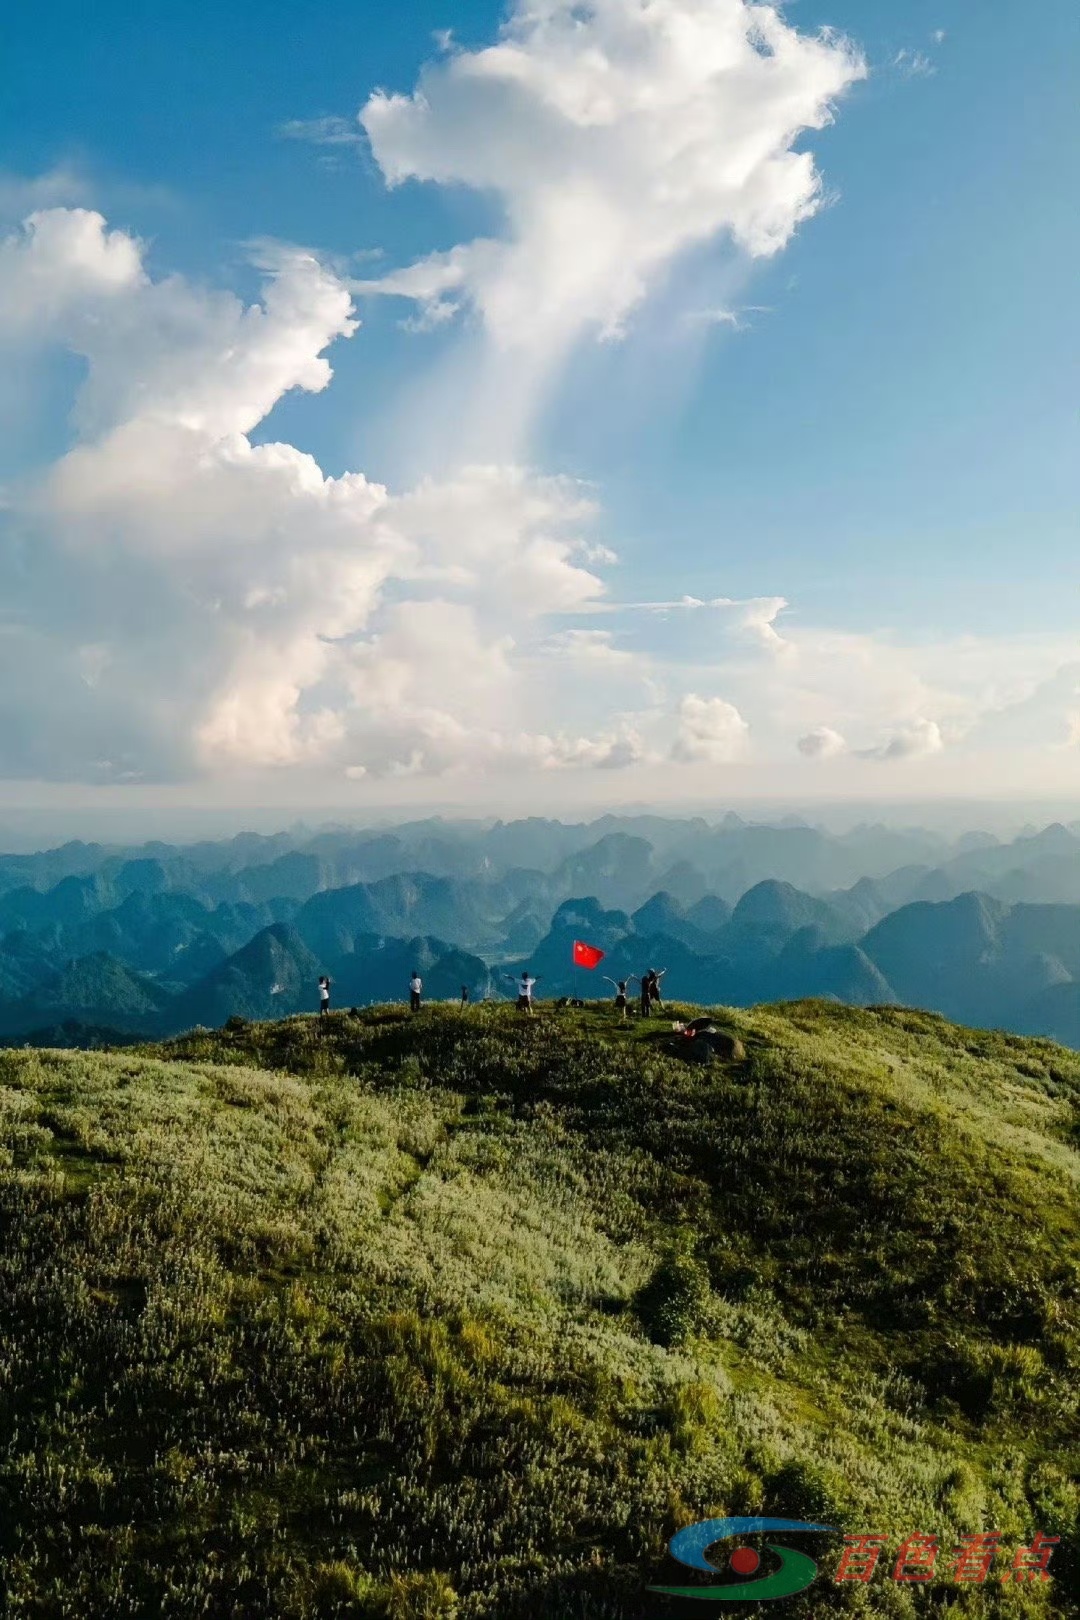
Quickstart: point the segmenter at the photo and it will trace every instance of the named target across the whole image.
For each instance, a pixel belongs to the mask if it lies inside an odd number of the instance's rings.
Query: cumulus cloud
[[[495,198],[503,213],[497,230],[369,282],[350,283],[303,249],[267,243],[256,254],[264,285],[256,302],[147,269],[141,243],[86,207],[66,207],[59,180],[34,191],[26,223],[0,239],[0,358],[28,345],[62,345],[85,359],[68,450],[43,476],[0,495],[0,775],[155,783],[242,771],[311,770],[362,782],[449,773],[477,783],[494,773],[701,768],[759,759],[837,759],[836,772],[871,777],[861,760],[924,762],[933,770],[1012,731],[1064,741],[1078,711],[1075,649],[1040,637],[907,645],[885,633],[858,635],[787,619],[784,597],[688,595],[658,602],[614,602],[604,579],[616,553],[592,537],[597,502],[582,484],[488,457],[395,492],[355,471],[332,477],[293,444],[253,442],[258,427],[289,392],[320,392],[332,381],[327,352],[356,333],[356,289],[404,298],[434,325],[467,308],[486,337],[473,385],[498,415],[514,419],[513,387],[526,402],[585,333],[615,335],[681,254],[716,240],[748,258],[776,253],[821,201],[821,180],[803,142],[865,68],[837,36],[798,34],[774,8],[732,0],[521,0],[496,46],[470,53],[452,45],[411,96],[373,96],[362,124],[387,180],[464,184]],[[334,119],[287,125],[286,136],[347,148],[359,131]],[[714,319],[736,313],[719,287]]]
[[[134,291],[144,280],[139,244],[122,232],[108,230],[102,215],[84,208],[49,208],[30,214],[19,228],[0,241],[0,336],[26,338],[50,328],[65,332],[69,323],[92,319],[99,305]]]
[[[773,255],[821,204],[822,186],[811,153],[795,148],[801,136],[830,122],[835,103],[866,70],[858,51],[834,33],[800,34],[774,7],[731,0],[518,0],[497,44],[475,51],[458,50],[427,69],[413,94],[373,94],[359,115],[377,161],[391,187],[411,179],[470,187],[500,199],[507,224],[503,236],[470,242],[367,285],[367,290],[415,298],[442,317],[459,305],[474,307],[497,345],[550,357],[563,354],[583,329],[613,336],[669,265],[688,249],[724,237],[752,258]]]
[[[542,645],[541,654],[556,660],[564,667],[572,666],[584,670],[615,667],[622,669],[637,664],[633,655],[617,645],[612,634],[608,631],[569,629],[555,633]]]
[[[646,613],[664,618],[674,615],[687,614],[703,615],[720,623],[725,633],[779,656],[785,656],[790,650],[790,644],[776,628],[776,621],[789,606],[785,597],[767,596],[740,599],[722,597],[703,599],[688,594],[677,599],[634,602],[612,602],[601,607],[591,606],[589,611],[609,611],[615,613]]]
[[[858,757],[886,762],[920,758],[939,753],[946,747],[938,722],[920,716],[899,728],[882,743],[872,748],[857,751]]]
[[[719,697],[705,698],[691,692],[682,698],[678,715],[678,732],[671,751],[672,759],[681,763],[719,765],[733,762],[743,754],[750,728],[734,705]]]
[[[697,597],[618,604],[603,577],[615,554],[593,537],[597,501],[580,482],[504,465],[474,465],[398,494],[354,471],[329,478],[311,456],[286,443],[253,443],[252,432],[287,392],[323,390],[332,378],[326,352],[357,329],[348,286],[309,252],[275,245],[260,250],[264,292],[255,304],[174,276],[150,277],[139,242],[85,209],[38,211],[0,249],[0,307],[33,310],[35,341],[66,344],[87,362],[74,413],[75,445],[35,482],[8,491],[0,516],[0,771],[10,777],[108,782],[175,781],[244,770],[313,770],[363,781],[428,774],[632,769],[665,761],[707,769],[748,755],[797,747],[812,758],[839,755],[845,737],[882,739],[847,751],[853,759],[928,760],[950,745],[1018,730],[1062,740],[1077,708],[1076,652],[1037,638],[1006,647],[962,638],[935,647],[785,623],[783,597]]]
[[[551,615],[579,611],[604,596],[599,567],[612,555],[587,537],[596,503],[578,483],[513,467],[470,467],[397,496],[356,472],[328,478],[312,457],[285,443],[253,444],[250,433],[289,390],[321,391],[332,378],[325,350],[356,329],[348,288],[310,253],[275,245],[260,249],[264,294],[254,305],[176,277],[150,278],[139,243],[85,210],[57,210],[34,216],[0,251],[0,307],[33,311],[39,341],[63,343],[85,357],[88,370],[74,409],[78,443],[7,508],[0,543],[0,588],[7,611],[0,628],[2,767],[10,775],[100,780],[171,779],[238,768],[313,766],[370,775],[517,766],[611,768],[640,761],[647,752],[629,719],[614,723],[598,689],[593,728],[552,726],[545,698],[525,689]],[[607,661],[621,675],[625,661],[601,634],[586,633],[569,655]]]
[[[845,738],[838,731],[826,726],[819,726],[799,739],[797,745],[798,751],[807,759],[825,760],[836,758],[846,753],[848,748]]]

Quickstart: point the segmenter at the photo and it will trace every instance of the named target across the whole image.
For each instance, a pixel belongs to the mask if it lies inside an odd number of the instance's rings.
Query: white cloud
[[[938,70],[926,52],[904,48],[897,51],[894,55],[891,66],[907,78],[932,77]]]
[[[472,467],[398,497],[356,472],[329,479],[313,459],[287,443],[252,444],[249,434],[288,390],[320,391],[332,377],[324,350],[356,329],[348,289],[310,254],[281,246],[261,249],[264,298],[247,308],[232,295],[147,275],[138,243],[86,211],[56,211],[33,218],[0,252],[0,306],[34,310],[40,341],[61,341],[85,355],[88,371],[74,411],[80,441],[33,488],[8,501],[0,544],[0,588],[8,612],[0,634],[0,716],[7,773],[45,778],[175,780],[201,772],[290,767],[381,773],[627,766],[646,756],[630,718],[611,722],[612,705],[598,688],[588,731],[580,711],[559,715],[546,690],[530,685],[549,617],[601,601],[605,585],[595,570],[613,555],[586,537],[596,505],[579,483],[510,467]],[[604,634],[584,632],[562,661],[603,661]],[[609,645],[606,663],[621,680],[628,659]]]
[[[719,621],[726,633],[781,657],[788,653],[791,644],[776,630],[776,621],[790,605],[784,597],[757,597],[740,599],[721,597],[706,599],[685,595],[679,599],[619,603],[589,604],[584,611],[619,613],[647,613],[664,619],[674,614],[700,614]]]
[[[682,698],[678,713],[679,729],[670,754],[674,761],[690,764],[726,764],[738,759],[744,750],[749,732],[748,724],[733,705],[720,697],[704,698],[692,692]]]
[[[32,340],[44,328],[64,330],[66,323],[92,317],[100,304],[133,292],[144,280],[139,245],[121,231],[108,231],[102,215],[87,209],[49,208],[30,214],[21,227],[0,240],[0,334],[8,339]]]
[[[625,668],[635,666],[637,661],[629,652],[616,646],[612,634],[605,631],[571,629],[559,632],[549,637],[540,650],[543,655],[558,660],[564,667],[573,666],[584,668]]]
[[[856,759],[885,762],[921,758],[939,753],[946,747],[940,728],[935,721],[920,718],[896,728],[881,744],[851,751],[844,736],[830,727],[820,725],[797,741],[798,751],[806,758],[816,760],[835,760],[851,752]]]
[[[527,620],[552,613],[579,611],[599,602],[605,592],[602,580],[582,563],[595,561],[595,553],[581,533],[596,517],[596,503],[575,480],[555,477],[539,478],[516,466],[467,467],[450,480],[426,481],[394,504],[394,524],[424,551],[427,579],[467,589],[472,599],[502,620],[509,611]]]
[[[330,115],[307,119],[291,119],[279,126],[278,132],[282,137],[321,146],[358,146],[364,143],[363,134],[356,123],[342,117]]]
[[[794,149],[801,136],[830,122],[835,102],[866,69],[857,51],[834,33],[800,34],[772,7],[730,0],[519,0],[497,44],[472,52],[460,50],[427,69],[413,95],[374,94],[360,113],[375,155],[390,186],[412,179],[467,186],[500,198],[507,225],[502,239],[470,242],[370,284],[367,289],[416,298],[442,314],[462,301],[474,305],[496,343],[552,360],[588,327],[613,336],[669,265],[688,248],[725,236],[751,257],[771,256],[821,204],[821,183],[810,152]]]
[[[883,742],[875,747],[857,751],[858,757],[886,762],[919,758],[939,753],[946,747],[938,722],[920,716],[898,729]]]
[[[744,305],[736,309],[724,307],[693,309],[686,312],[683,318],[684,324],[702,326],[726,326],[735,332],[743,332],[749,329],[751,323],[744,318],[753,313],[772,313],[770,306],[752,305]]]
[[[847,752],[848,746],[844,737],[838,732],[828,726],[819,726],[799,739],[797,745],[798,750],[805,758],[826,760],[839,757]]]
[[[147,270],[139,242],[86,208],[40,207],[0,248],[0,340],[64,344],[87,361],[74,416],[75,446],[34,488],[5,490],[0,515],[0,768],[16,777],[172,781],[247,771],[323,772],[365,784],[446,774],[480,791],[488,775],[610,770],[693,778],[726,763],[831,759],[830,780],[875,777],[862,761],[908,761],[911,772],[952,770],[1009,735],[1059,748],[1078,712],[1075,648],[1044,638],[965,638],[910,645],[883,631],[857,635],[787,617],[784,597],[685,595],[668,601],[613,603],[603,576],[616,554],[590,537],[597,503],[577,480],[540,476],[526,465],[474,463],[397,494],[355,472],[333,478],[292,444],[253,444],[252,434],[289,391],[319,392],[332,380],[326,350],[357,330],[351,295],[358,286],[408,298],[432,324],[468,307],[488,338],[475,383],[498,415],[515,415],[507,379],[522,376],[525,396],[587,331],[615,333],[681,253],[720,238],[752,256],[776,252],[822,196],[812,156],[794,149],[864,68],[843,41],[797,34],[773,9],[731,0],[545,0],[517,8],[498,46],[448,55],[411,97],[373,97],[363,121],[388,179],[427,178],[493,193],[504,209],[501,233],[352,286],[302,249],[263,245],[264,290],[258,303]],[[325,119],[286,127],[288,136],[348,147],[354,126]],[[717,288],[712,319],[739,318]]]
[[[61,166],[39,175],[28,177],[0,170],[0,222],[16,224],[39,212],[61,206],[70,207],[88,204],[90,188],[85,178],[67,166]]]
[[[85,210],[55,210],[36,217],[0,251],[0,305],[35,310],[38,340],[64,343],[86,356],[87,376],[74,412],[79,442],[33,488],[9,490],[0,520],[0,729],[7,775],[88,781],[171,781],[265,769],[348,773],[354,782],[442,773],[478,783],[491,773],[649,769],[662,759],[705,770],[745,756],[752,728],[755,760],[801,752],[841,760],[842,738],[869,739],[851,758],[919,762],[1030,736],[1060,748],[1080,689],[1073,643],[963,638],[926,646],[785,622],[783,597],[691,596],[624,605],[609,600],[603,575],[614,554],[590,538],[597,502],[582,484],[512,466],[471,466],[398,495],[354,472],[328,478],[313,458],[287,443],[253,444],[250,433],[288,390],[320,391],[331,380],[325,350],[356,329],[347,286],[307,252],[263,248],[264,298],[254,305],[175,277],[150,278],[138,243]]]

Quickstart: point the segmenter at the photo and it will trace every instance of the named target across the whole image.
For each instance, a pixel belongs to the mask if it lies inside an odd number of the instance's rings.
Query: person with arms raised
[[[531,1016],[533,1009],[532,997],[534,985],[539,981],[525,969],[516,981],[512,975],[507,976],[517,985],[517,1010]]]
[[[604,976],[606,982],[613,985],[616,991],[615,1002],[615,1010],[620,1014],[622,1021],[626,1021],[628,1017],[628,998],[627,989],[629,980],[617,981],[611,980],[608,976]],[[633,979],[638,976],[629,976]]]

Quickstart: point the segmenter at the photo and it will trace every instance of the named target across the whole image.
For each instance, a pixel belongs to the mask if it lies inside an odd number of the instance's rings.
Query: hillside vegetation
[[[232,1027],[120,1053],[19,1050],[0,1054],[0,1571],[10,1616],[107,1620],[122,1616],[656,1620],[716,1609],[646,1594],[647,1585],[687,1577],[665,1552],[674,1529],[705,1517],[763,1512],[902,1537],[998,1529],[1011,1546],[1038,1530],[1062,1536],[1047,1584],[833,1585],[837,1537],[806,1540],[824,1575],[783,1613],[1067,1617],[1080,1612],[1080,1056],[1039,1041],[961,1029],[926,1014],[796,1003],[723,1015],[747,1052],[737,1063],[688,1064],[666,1024],[616,1026],[606,1010],[519,1017],[507,1008],[394,1010]]]

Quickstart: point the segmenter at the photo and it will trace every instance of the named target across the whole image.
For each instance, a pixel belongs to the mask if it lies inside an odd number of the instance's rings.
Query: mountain
[[[49,974],[19,999],[0,1005],[0,1030],[9,1035],[71,1020],[85,1025],[104,1025],[128,1031],[153,1031],[158,1029],[162,1013],[170,997],[151,981],[137,975],[106,953],[98,953],[67,963],[62,970]]]
[[[797,1000],[810,997],[829,998],[853,1006],[883,1006],[897,1003],[900,998],[877,966],[859,945],[851,943],[833,946],[821,945],[819,932],[811,926],[792,936],[768,971],[762,989],[767,997],[786,1000]]]
[[[313,1007],[318,1001],[317,983],[323,967],[294,928],[279,922],[261,931],[244,947],[218,965],[168,1006],[167,1027],[177,1030],[199,1025],[210,1027],[222,1024],[230,1017],[258,1018],[281,1015]]]
[[[60,847],[24,854],[0,854],[0,894],[4,894],[15,888],[26,887],[42,890],[50,888],[66,876],[84,876],[93,872],[106,860],[111,852],[101,845],[72,841]]]
[[[51,944],[24,930],[17,930],[0,939],[0,1003],[17,1000],[38,985],[55,975],[58,965],[55,951]]]
[[[720,935],[730,920],[733,911],[729,904],[715,895],[706,894],[688,908],[685,915],[688,922],[701,933],[707,936]]]
[[[524,899],[516,906],[503,921],[504,935],[498,946],[499,956],[510,957],[530,954],[548,933],[551,917],[543,912],[535,901]]]
[[[520,1018],[511,1007],[405,1009],[234,1026],[135,1051],[4,1051],[0,1097],[0,1474],[6,1481],[0,1567],[7,1612],[46,1620],[271,1616],[276,1620],[651,1620],[707,1605],[672,1601],[653,1589],[696,1579],[667,1550],[675,1530],[727,1513],[835,1524],[839,1531],[790,1537],[821,1570],[806,1595],[786,1599],[791,1615],[1066,1620],[1080,1612],[1080,1438],[1075,1417],[1080,1376],[1080,1056],[1043,1042],[970,1031],[903,1008],[868,1011],[804,1001],[722,1016],[744,1055],[699,1066],[669,1025],[619,1025],[608,1009]],[[949,1551],[988,1525],[1002,1534],[991,1579],[969,1592],[939,1556],[930,1581],[906,1588],[890,1579],[904,1539],[923,1533]],[[878,1573],[850,1599],[833,1581],[842,1533],[884,1537]],[[1055,1537],[1045,1583],[1017,1591],[999,1578],[1039,1531]]]
[[[709,935],[690,920],[684,907],[668,892],[662,891],[654,895],[632,914],[631,921],[635,932],[641,935],[660,935],[676,940],[690,948],[704,954],[709,949]]]
[[[384,934],[398,937],[430,933],[454,939],[467,946],[493,946],[502,935],[506,919],[521,903],[518,890],[542,887],[527,882],[519,886],[516,875],[494,882],[465,882],[416,871],[315,894],[295,915],[295,927],[316,954],[327,958],[349,951],[357,935]]]
[[[885,883],[880,880],[862,878],[848,889],[831,892],[826,898],[833,911],[853,930],[858,938],[897,906],[887,897]],[[909,898],[908,893],[903,893],[903,900]]]
[[[775,953],[795,934],[808,927],[816,929],[823,942],[834,943],[844,938],[850,931],[845,919],[829,903],[798,890],[792,884],[775,880],[767,880],[757,884],[742,896],[735,907],[723,939],[727,952],[767,956]]]
[[[657,890],[671,895],[676,902],[686,908],[690,909],[707,897],[708,884],[703,873],[688,860],[682,860],[661,872],[656,881]]]
[[[1073,980],[1061,980],[1046,986],[1026,999],[1011,1019],[1012,1027],[1022,1034],[1046,1036],[1065,1045],[1080,1048],[1080,983]]]
[[[964,894],[940,905],[920,901],[890,914],[866,934],[861,945],[905,1004],[921,1006],[972,1022],[982,1022],[992,1011],[993,992],[986,968],[1000,956],[1003,926],[1009,910],[1003,903],[984,895]]]
[[[556,909],[549,931],[526,959],[515,965],[519,968],[528,968],[541,978],[544,994],[598,995],[604,992],[595,972],[573,966],[572,958],[573,942],[579,939],[598,947],[610,956],[618,944],[634,932],[631,917],[624,911],[606,909],[596,897],[587,897],[566,901]],[[601,972],[611,971],[606,962]]]
[[[498,980],[482,959],[431,936],[400,939],[372,936],[357,938],[354,949],[331,966],[335,1005],[369,1006],[376,1003],[407,1002],[409,981],[415,969],[422,976],[425,1000],[459,1000],[462,987],[468,988],[471,1000],[481,1000],[496,989]]]
[[[18,928],[41,929],[53,925],[70,925],[92,917],[116,902],[120,898],[113,884],[99,873],[85,876],[68,875],[44,893],[29,887],[14,888],[0,898],[0,932]]]
[[[919,830],[861,826],[839,836],[786,817],[783,825],[763,825],[727,813],[713,822],[640,814],[565,825],[538,817],[492,824],[425,819],[388,828],[327,827],[174,846],[155,841],[136,848],[75,844],[33,855],[0,856],[0,1010],[19,1021],[35,1011],[20,1004],[48,982],[62,983],[69,963],[105,956],[124,967],[138,985],[152,983],[159,1024],[129,985],[101,986],[104,1025],[139,1034],[187,1018],[275,1011],[284,993],[268,986],[295,977],[294,1006],[309,1008],[311,958],[360,1006],[377,994],[398,998],[409,969],[393,951],[422,951],[442,995],[458,994],[452,980],[504,993],[509,973],[525,965],[540,975],[546,994],[606,995],[605,975],[624,977],[663,965],[668,995],[738,1005],[811,994],[857,1004],[907,1002],[971,1022],[1058,1034],[1071,1029],[1068,986],[1080,980],[1080,905],[1046,897],[1080,891],[1080,825],[1032,828],[1007,841],[979,831],[950,840]],[[276,924],[289,928],[309,954],[285,976],[237,955]],[[603,971],[591,975],[571,964],[573,938],[585,938],[607,952]],[[45,1027],[84,1017],[83,1005],[50,1004]]]
[[[653,846],[645,839],[622,832],[611,832],[595,843],[567,858],[554,872],[554,887],[566,894],[585,894],[595,896],[605,908],[615,910],[630,909],[644,900],[655,886]]]
[[[318,1006],[318,980],[325,971],[332,980],[332,1005],[337,1008],[407,1000],[408,982],[414,969],[422,974],[427,999],[458,999],[463,985],[468,986],[471,996],[479,1000],[492,989],[492,977],[484,961],[447,943],[428,937],[397,939],[375,934],[359,935],[351,939],[348,953],[315,956],[296,927],[277,923],[259,933],[247,945],[211,969],[199,983],[166,1004],[161,1013],[161,1027],[175,1032],[197,1025],[216,1028],[232,1017],[255,1019],[312,1010]]]
[[[965,894],[945,903],[916,903],[893,912],[867,933],[861,945],[900,997],[908,1004],[927,1007],[975,1024],[1002,1024],[1022,1032],[1057,1034],[1063,1026],[1047,1009],[1069,1003],[1064,986],[1080,976],[1080,908],[1060,905],[1009,905],[985,895]]]

